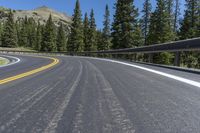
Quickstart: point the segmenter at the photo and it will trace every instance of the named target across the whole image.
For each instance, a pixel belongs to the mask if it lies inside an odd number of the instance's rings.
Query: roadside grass
[[[0,66],[7,64],[9,61],[6,59],[0,57]]]

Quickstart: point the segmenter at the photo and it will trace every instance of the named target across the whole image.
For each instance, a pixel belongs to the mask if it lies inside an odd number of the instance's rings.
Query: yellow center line
[[[53,60],[53,62],[49,64],[33,70],[19,74],[14,76],[10,77],[0,80],[0,85],[13,81],[15,81],[15,80],[23,78],[37,73],[43,71],[52,67],[58,64],[59,62],[59,60],[55,58],[47,57],[41,57],[43,58],[47,58]]]

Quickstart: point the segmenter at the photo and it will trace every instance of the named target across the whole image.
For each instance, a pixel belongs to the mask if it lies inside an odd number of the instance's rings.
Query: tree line
[[[47,24],[41,25],[39,21],[37,23],[33,18],[29,18],[27,17],[18,19],[16,22],[14,21],[13,12],[10,10],[7,17],[7,21],[5,23],[1,23],[0,26],[0,35],[1,39],[0,46],[3,47],[9,47],[13,48],[18,47],[23,47],[33,49],[39,51],[66,51],[67,41],[67,35],[65,29],[65,28],[61,22],[57,28],[52,20],[52,16],[50,15],[46,23]]]
[[[180,0],[156,0],[156,5],[155,10],[152,10],[151,0],[144,0],[143,9],[140,16],[138,8],[134,4],[134,0],[117,0],[114,6],[115,10],[114,19],[111,24],[109,7],[106,4],[103,24],[104,26],[102,30],[98,30],[95,21],[95,14],[93,8],[89,14],[82,14],[79,0],[77,0],[72,18],[72,23],[70,29],[70,33],[66,32],[65,27],[62,23],[57,28],[53,23],[51,15],[45,25],[41,25],[39,22],[35,22],[32,18],[25,18],[18,21],[14,22],[12,12],[9,13],[7,22],[0,24],[1,41],[0,45],[4,47],[15,47],[20,46],[32,48],[39,51],[69,51],[74,52],[91,51],[115,49],[130,48],[146,45],[150,45],[191,38],[200,37],[200,0],[185,0],[185,11],[182,19],[180,19]],[[185,52],[181,54],[182,58],[182,64],[187,65],[187,67],[200,67],[200,54],[197,52]],[[173,60],[174,54],[165,52],[152,55],[154,63],[172,64]],[[144,59],[148,58],[148,55],[141,55],[143,60]]]

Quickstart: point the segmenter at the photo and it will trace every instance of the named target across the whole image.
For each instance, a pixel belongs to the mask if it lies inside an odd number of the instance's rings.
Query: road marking
[[[37,73],[43,71],[56,65],[59,63],[59,60],[55,58],[47,57],[38,56],[36,57],[47,58],[53,60],[53,62],[49,64],[33,70],[23,73],[10,77],[9,77],[5,79],[0,80],[0,85],[13,81],[15,81],[15,80],[23,78]]]
[[[140,66],[132,64],[119,61],[109,59],[105,59],[90,57],[80,57],[82,58],[86,58],[99,60],[115,63],[122,64],[128,66],[129,66],[143,70],[154,73],[159,75],[163,75],[162,76],[170,78],[184,83],[200,88],[200,82],[195,81],[191,80],[185,78],[170,74],[155,70]]]
[[[21,60],[18,58],[13,56],[1,55],[2,57],[6,57],[15,59],[17,61],[13,62],[0,66],[0,68],[3,67],[4,67],[8,66],[13,65],[20,62]]]

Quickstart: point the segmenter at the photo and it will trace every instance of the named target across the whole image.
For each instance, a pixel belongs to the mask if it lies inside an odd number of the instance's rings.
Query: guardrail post
[[[151,53],[150,52],[149,57],[148,59],[149,63],[153,63],[153,53]]]
[[[176,66],[180,66],[180,52],[176,52],[175,54],[174,65]]]
[[[116,59],[117,59],[117,54],[113,54],[113,58]]]
[[[136,61],[137,56],[135,52],[133,55],[133,60]]]
[[[128,58],[132,63],[133,59],[133,54],[129,53],[128,54]]]

